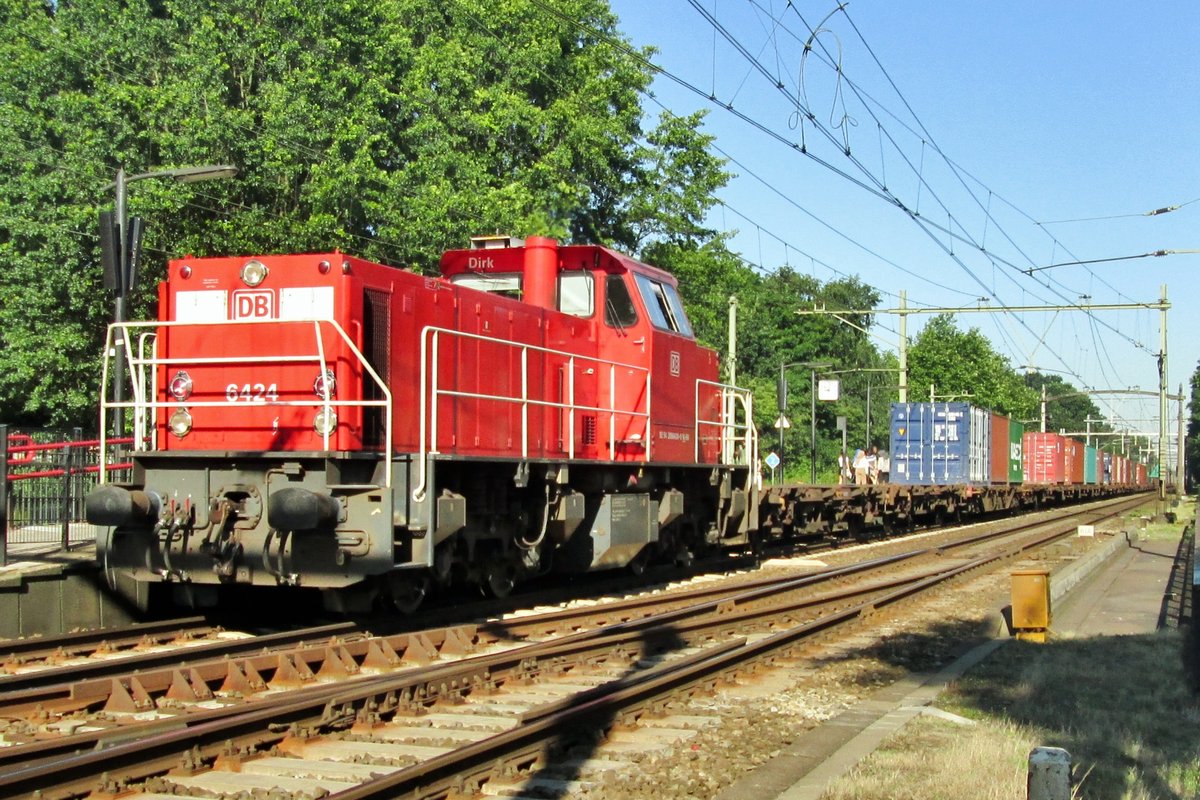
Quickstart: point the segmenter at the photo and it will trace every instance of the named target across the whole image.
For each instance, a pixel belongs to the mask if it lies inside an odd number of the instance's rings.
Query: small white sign
[[[1079,537],[1094,537],[1095,533],[1094,525],[1079,525],[1077,531]]]
[[[839,399],[840,381],[833,379],[827,380],[823,379],[818,382],[818,399],[822,401],[835,401]]]
[[[175,310],[174,320],[181,322],[220,322],[228,319],[227,304],[227,293],[222,290],[200,290],[198,291],[178,291],[175,296]]]
[[[298,287],[281,289],[279,299],[279,318],[285,320],[334,319],[334,287]]]
[[[769,452],[764,461],[767,467],[773,470],[779,466],[780,462],[779,456],[773,452]]]

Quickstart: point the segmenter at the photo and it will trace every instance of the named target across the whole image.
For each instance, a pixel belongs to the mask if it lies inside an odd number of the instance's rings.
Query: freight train
[[[184,605],[212,605],[229,586],[318,588],[330,609],[357,612],[382,601],[411,612],[433,587],[464,583],[500,597],[530,575],[643,567],[655,558],[683,561],[714,547],[750,548],[773,536],[843,537],[957,516],[1095,496],[1097,487],[1020,489],[953,484],[846,487],[762,487],[751,394],[718,379],[717,353],[697,343],[671,274],[599,245],[563,245],[545,238],[483,237],[441,256],[441,274],[433,278],[338,253],[176,259],[159,288],[159,319],[111,326],[102,383],[101,430],[118,414],[132,417],[135,446],[131,481],[98,486],[86,500],[87,519],[102,527],[96,554],[111,583],[144,602],[148,586],[165,584]],[[125,359],[133,393],[123,403],[106,399],[113,353]]]
[[[975,407],[965,402],[892,403],[889,440],[891,449],[891,479],[898,483],[917,485],[948,484],[993,485],[1015,484],[1052,485],[1114,485],[1148,487],[1146,466],[1120,454],[1111,453],[1057,433],[1025,431],[1022,424],[1003,415]]]

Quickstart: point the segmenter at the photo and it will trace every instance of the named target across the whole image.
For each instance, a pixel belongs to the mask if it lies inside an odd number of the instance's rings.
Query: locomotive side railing
[[[159,402],[159,388],[154,381],[160,366],[185,365],[218,365],[241,366],[260,364],[306,363],[316,364],[321,375],[329,368],[321,328],[327,325],[347,347],[363,370],[378,388],[382,398],[375,400],[339,400],[326,396],[311,400],[273,400],[255,397],[251,406],[322,408],[328,416],[335,407],[377,407],[383,410],[385,432],[381,448],[385,452],[390,451],[392,439],[392,406],[390,390],[339,323],[330,319],[256,319],[252,320],[122,322],[109,325],[102,370],[100,416],[101,482],[106,474],[104,461],[110,412],[119,409],[132,411],[134,451],[155,450],[157,440],[154,429],[158,408],[163,405],[184,405],[184,403]],[[314,352],[301,354],[263,354],[211,357],[159,357],[155,330],[174,327],[186,328],[217,327],[224,329],[233,325],[311,327],[314,340]],[[124,347],[127,371],[132,383],[132,399],[116,402],[109,399],[109,361],[114,351],[114,333],[119,332],[124,342],[134,341],[133,333],[137,332],[138,348]],[[245,408],[247,403],[241,400],[189,401],[185,405],[192,408],[210,407]],[[324,450],[329,450],[330,432],[327,428],[322,434]],[[385,471],[385,485],[391,487],[391,469]],[[257,337],[260,343],[280,340],[267,337]]]
[[[747,389],[727,384],[697,378],[695,392],[695,423],[694,434],[696,463],[705,463],[702,448],[703,435],[707,431],[715,428],[720,445],[720,461],[722,465],[739,466],[753,466],[757,464],[758,454],[757,427],[753,424],[752,403],[752,393]],[[710,392],[716,391],[719,402],[717,408],[719,416],[716,420],[703,417],[702,393],[706,386]]]
[[[416,503],[424,500],[428,480],[426,456],[438,453],[437,437],[440,400],[444,398],[465,398],[521,406],[521,458],[528,459],[530,434],[528,422],[528,411],[533,406],[562,410],[568,421],[566,457],[575,458],[575,419],[578,412],[591,412],[608,417],[608,452],[615,457],[617,420],[622,418],[643,420],[643,461],[649,461],[652,438],[650,434],[650,371],[645,367],[523,343],[505,341],[486,336],[445,328],[427,326],[422,331],[420,381],[419,455],[418,482],[411,495]],[[442,343],[444,338],[480,341],[514,350],[520,354],[520,391],[519,395],[489,394],[440,387],[438,373]],[[562,402],[529,397],[529,357],[531,353],[561,358],[567,371],[566,397]],[[609,407],[584,405],[576,402],[574,378],[577,364],[582,363],[607,372]],[[616,376],[619,370],[629,370],[643,377],[639,393],[644,399],[643,408],[618,408],[616,402]]]

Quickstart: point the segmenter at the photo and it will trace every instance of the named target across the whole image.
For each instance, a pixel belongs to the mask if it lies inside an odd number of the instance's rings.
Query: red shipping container
[[[1010,422],[1009,417],[991,412],[990,450],[988,464],[988,478],[990,482],[1004,484],[1009,482],[1009,444]]]
[[[1149,485],[1146,465],[1142,464],[1138,464],[1136,467],[1136,484],[1141,487],[1144,487]]]
[[[1079,441],[1064,437],[1065,469],[1066,483],[1080,485],[1084,484],[1085,470],[1084,444]]]
[[[1023,438],[1024,475],[1026,483],[1046,483],[1059,484],[1068,482],[1068,473],[1065,461],[1066,453],[1065,438],[1055,433],[1026,432]]]

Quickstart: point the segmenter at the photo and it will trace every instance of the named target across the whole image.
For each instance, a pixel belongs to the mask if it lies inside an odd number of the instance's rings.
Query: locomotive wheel
[[[430,582],[428,577],[424,575],[414,576],[398,574],[394,572],[389,576],[388,585],[388,593],[392,604],[399,613],[406,615],[414,613],[421,605],[428,594]]]

